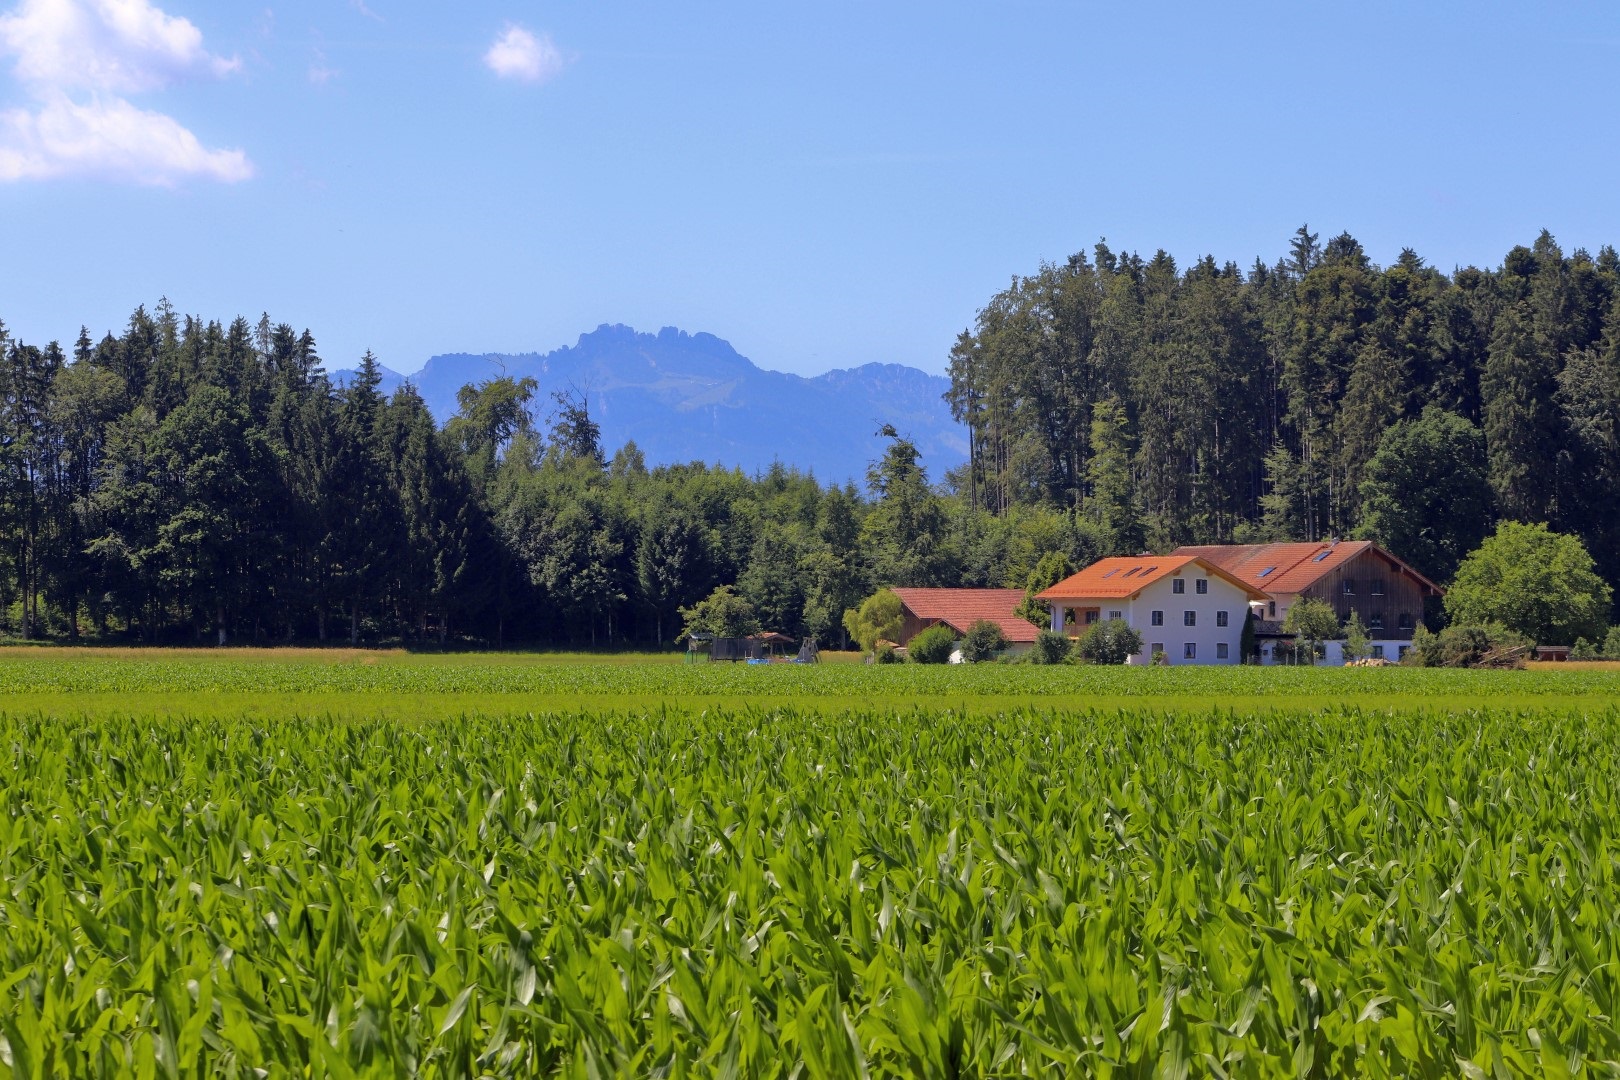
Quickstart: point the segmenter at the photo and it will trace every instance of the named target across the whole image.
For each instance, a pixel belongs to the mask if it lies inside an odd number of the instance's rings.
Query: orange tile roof
[[[1335,542],[1186,546],[1175,549],[1175,554],[1197,557],[1220,567],[1246,583],[1274,595],[1299,593],[1309,588],[1328,573],[1370,549],[1400,572],[1406,574],[1437,595],[1444,591],[1372,541],[1342,541]]]
[[[1191,564],[1196,564],[1212,576],[1219,577],[1238,587],[1253,599],[1264,599],[1264,593],[1209,561],[1193,555],[1174,554],[1165,556],[1151,556],[1113,557],[1100,560],[1038,595],[1038,599],[1049,601],[1104,599],[1122,599],[1136,596],[1146,585],[1184,569]]]
[[[1038,628],[1013,613],[1024,599],[1024,591],[1017,589],[927,588],[893,588],[907,610],[919,619],[939,621],[964,634],[975,621],[987,620],[999,625],[1010,642],[1026,644],[1035,642]]]

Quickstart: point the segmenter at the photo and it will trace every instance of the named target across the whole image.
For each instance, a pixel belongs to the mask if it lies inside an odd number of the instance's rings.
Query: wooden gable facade
[[[1328,570],[1296,594],[1327,602],[1342,622],[1356,612],[1372,638],[1410,641],[1416,628],[1423,623],[1425,597],[1434,593],[1434,587],[1414,574],[1373,544]]]

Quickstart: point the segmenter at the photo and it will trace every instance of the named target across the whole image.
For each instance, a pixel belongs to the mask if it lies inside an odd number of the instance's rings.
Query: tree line
[[[1379,540],[1443,583],[1499,520],[1541,523],[1582,538],[1609,582],[1620,582],[1620,262],[1613,247],[1565,254],[1549,233],[1509,251],[1499,267],[1442,273],[1407,248],[1390,267],[1376,266],[1348,233],[1325,242],[1301,226],[1286,257],[1247,269],[1206,256],[1184,270],[1162,249],[1150,258],[1112,252],[1106,244],[1016,280],[989,300],[951,350],[949,402],[972,436],[970,462],[948,479],[971,505],[992,514],[1030,505],[1068,509],[1102,530],[1104,545],[1117,551],[1163,549],[1172,545],[1361,536]]]
[[[608,454],[583,394],[504,376],[461,389],[457,414],[440,427],[412,386],[382,395],[378,361],[368,353],[351,378],[327,374],[311,333],[263,319],[222,322],[181,315],[166,302],[134,311],[123,331],[94,340],[82,329],[71,350],[22,342],[0,330],[0,633],[27,640],[258,643],[322,641],[600,646],[670,644],[682,628],[682,613],[722,586],[735,590],[765,628],[842,643],[842,614],[880,584],[998,584],[1023,579],[1044,553],[1062,550],[1079,559],[1092,550],[1090,534],[1076,516],[1047,506],[964,516],[967,506],[930,482],[914,445],[893,429],[864,486],[828,485],[783,464],[754,475],[699,462],[649,467],[633,442]]]
[[[1620,579],[1620,259],[1611,248],[1565,256],[1547,233],[1493,269],[1438,273],[1410,250],[1380,269],[1347,234],[1325,243],[1301,227],[1287,258],[1246,271],[1205,257],[1184,272],[1163,251],[1147,260],[1098,246],[996,293],[951,350],[949,402],[970,433],[970,461],[933,482],[913,442],[891,427],[863,485],[824,483],[783,463],[754,475],[699,462],[649,467],[633,442],[608,452],[584,394],[503,376],[461,389],[456,415],[439,427],[412,386],[384,397],[375,357],[344,381],[327,374],[312,334],[266,318],[225,323],[179,314],[165,301],[97,341],[82,329],[71,350],[19,342],[0,325],[0,633],[21,639],[260,642],[340,640],[618,646],[672,643],[688,613],[719,588],[745,602],[760,627],[845,644],[845,614],[879,588],[898,585],[1042,587],[1099,557],[1194,543],[1372,536],[1442,583],[1500,521],[1542,522],[1584,541],[1605,581]]]

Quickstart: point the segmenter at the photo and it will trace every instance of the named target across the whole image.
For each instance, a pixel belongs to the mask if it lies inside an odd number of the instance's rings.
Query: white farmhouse
[[[1143,665],[1162,652],[1170,664],[1233,664],[1241,662],[1240,640],[1251,602],[1264,602],[1267,595],[1210,562],[1194,556],[1145,556],[1105,558],[1038,595],[1052,611],[1052,630],[1077,636],[1097,620],[1121,619],[1141,634],[1145,648],[1127,662]]]
[[[1316,543],[1283,543],[1179,547],[1172,555],[1195,557],[1217,566],[1245,584],[1264,591],[1267,602],[1257,610],[1257,637],[1263,663],[1274,663],[1279,645],[1293,638],[1281,629],[1288,610],[1295,601],[1305,596],[1328,604],[1342,623],[1355,613],[1370,637],[1370,657],[1395,661],[1405,656],[1418,625],[1422,622],[1427,599],[1441,597],[1445,591],[1384,548],[1370,541],[1331,541]],[[1343,640],[1325,643],[1325,659],[1328,664],[1344,663]]]

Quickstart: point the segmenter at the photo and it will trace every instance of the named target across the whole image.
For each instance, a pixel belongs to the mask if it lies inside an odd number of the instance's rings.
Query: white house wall
[[[1401,660],[1412,644],[1410,640],[1370,638],[1368,656],[1395,662]],[[1340,640],[1323,641],[1323,656],[1318,666],[1342,666],[1346,661],[1343,651],[1346,642]],[[1273,665],[1279,662],[1275,654],[1276,641],[1262,641],[1260,647],[1262,665]]]
[[[1250,608],[1246,592],[1195,565],[1150,583],[1135,599],[1067,600],[1052,604],[1055,630],[1066,624],[1070,633],[1084,632],[1085,626],[1070,617],[1062,625],[1057,621],[1060,611],[1093,607],[1100,608],[1100,619],[1108,619],[1111,611],[1119,611],[1127,624],[1141,634],[1145,648],[1127,661],[1133,664],[1149,663],[1153,644],[1162,644],[1170,664],[1233,664],[1241,662],[1240,646],[1244,621]],[[1155,609],[1164,612],[1164,626],[1152,626],[1151,614]],[[1228,615],[1228,626],[1217,627],[1217,612],[1224,610]],[[1176,594],[1173,590],[1175,579],[1185,580],[1186,593]],[[1208,580],[1208,593],[1197,594],[1197,579]],[[1196,612],[1196,626],[1185,626],[1186,611]],[[1192,643],[1196,656],[1191,659],[1185,658],[1185,647]],[[1227,645],[1227,657],[1217,655],[1221,644]]]

